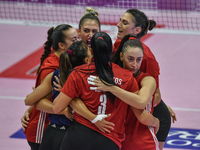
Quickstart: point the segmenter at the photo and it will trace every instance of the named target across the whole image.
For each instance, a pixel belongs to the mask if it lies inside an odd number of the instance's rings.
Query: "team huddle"
[[[117,39],[113,45],[110,35],[101,31],[101,26],[97,11],[91,8],[87,8],[85,13],[80,20],[78,31],[70,25],[66,24],[61,24],[48,30],[48,35],[47,40],[44,44],[44,53],[41,57],[40,65],[37,71],[36,83],[33,92],[28,95],[25,100],[25,105],[31,106],[26,111],[21,119],[23,129],[27,140],[31,150],[129,150],[162,150],[171,125],[171,117],[173,122],[176,121],[176,116],[172,109],[162,101],[159,86],[159,65],[149,47],[140,41],[140,38],[147,34],[148,30],[152,30],[156,25],[155,20],[149,20],[144,13],[136,9],[128,9],[122,16],[117,26],[118,28]]]

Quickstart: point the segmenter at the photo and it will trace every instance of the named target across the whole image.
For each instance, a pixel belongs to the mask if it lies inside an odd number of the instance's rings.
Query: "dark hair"
[[[136,37],[132,34],[127,34],[129,35],[125,35],[123,39],[121,41],[119,46],[117,50],[113,55],[111,60],[112,60],[113,63],[117,64],[121,67],[123,67],[123,64],[120,59],[120,52],[122,52],[123,48],[125,42],[129,41],[130,37],[132,39],[136,39]]]
[[[133,22],[135,23],[135,27],[139,27],[137,26],[141,27],[142,30],[137,36],[138,39],[144,36],[144,34],[145,36],[148,30],[152,30],[156,25],[156,22],[153,20],[148,20],[148,17],[142,12],[136,9],[128,9],[126,12],[126,13],[130,13],[133,17]]]
[[[48,30],[47,34],[48,34],[47,40],[44,44],[44,52],[41,57],[40,59],[41,61],[40,60],[40,65],[37,71],[37,75],[39,73],[40,69],[41,66],[43,62],[48,56],[51,52],[51,46],[56,52],[59,48],[58,43],[61,42],[61,43],[65,43],[65,39],[66,37],[64,33],[62,32],[68,30],[73,27],[67,24],[60,24],[62,25],[58,25],[56,28],[52,27]]]
[[[143,53],[143,47],[140,41],[136,39],[133,39],[126,41],[123,46],[122,49],[122,53],[123,55],[125,51],[126,52],[128,48],[133,48],[131,47],[136,48],[140,48],[142,51]]]
[[[86,10],[86,12],[82,17],[79,22],[79,30],[80,30],[82,25],[87,19],[92,20],[96,20],[99,25],[99,29],[101,29],[101,26],[100,21],[98,17],[98,12],[95,10],[89,7],[87,7]]]
[[[63,86],[71,72],[74,67],[84,64],[84,59],[88,56],[87,54],[88,48],[87,44],[83,41],[77,41],[73,43],[72,44],[68,49],[68,50],[64,52],[60,55],[59,66],[60,82],[61,86]]]
[[[98,32],[94,34],[91,40],[91,47],[93,51],[94,61],[95,61],[96,71],[100,80],[105,84],[107,85],[109,84],[113,85],[115,85],[114,81],[113,80],[114,75],[112,69],[111,57],[112,47],[112,41],[110,37],[107,33],[102,32]],[[110,97],[112,100],[116,97],[114,96],[110,92],[106,92],[107,96]],[[109,83],[107,84],[105,82],[106,82]]]

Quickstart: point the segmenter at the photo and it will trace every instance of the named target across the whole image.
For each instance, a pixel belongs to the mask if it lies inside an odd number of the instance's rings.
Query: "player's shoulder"
[[[114,77],[123,78],[123,80],[128,80],[133,77],[133,75],[131,71],[127,69],[122,68],[118,65],[113,63],[112,65],[114,76]]]

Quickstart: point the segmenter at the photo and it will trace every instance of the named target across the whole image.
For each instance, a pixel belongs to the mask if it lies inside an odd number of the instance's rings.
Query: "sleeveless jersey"
[[[31,113],[29,122],[27,127],[25,131],[25,136],[26,134],[27,141],[35,143],[41,143],[41,141],[44,130],[49,123],[48,116],[49,114],[47,113],[36,109],[36,105],[35,104],[32,112],[33,113]],[[36,83],[35,87],[39,86],[41,84],[41,80],[45,78],[48,74],[58,69],[59,65],[59,57],[54,54],[49,54],[48,56],[43,62],[41,66],[39,74],[37,76]]]
[[[105,92],[99,91],[90,90],[91,85],[87,84],[87,79],[91,74],[97,76],[95,68],[94,62],[91,62],[91,63],[76,67],[70,75],[67,80],[61,91],[65,94],[71,98],[73,98],[76,96],[82,99],[85,104],[90,111],[95,114],[111,114],[111,116],[107,118],[106,119],[106,120],[114,123],[115,125],[114,130],[110,133],[104,133],[99,130],[96,126],[86,119],[76,113],[74,115],[75,120],[80,123],[96,131],[112,140],[114,142],[121,148],[121,142],[124,140],[125,136],[125,121],[127,114],[128,105],[116,97],[114,103],[106,96]],[[113,63],[112,66],[114,77],[113,79],[116,85],[128,91],[133,92],[137,91],[138,89],[138,85],[135,79],[132,75],[132,72],[126,69],[124,69]]]
[[[141,150],[159,150],[159,143],[156,137],[153,127],[149,127],[140,123],[137,119],[133,112],[131,108],[129,106],[128,111],[128,112],[125,132],[126,136],[125,140],[122,143],[122,150],[136,150],[134,149]],[[153,112],[153,101],[155,94],[152,97],[151,101],[148,103],[145,109],[146,109],[146,111],[152,114]],[[142,81],[144,77],[149,76],[149,74],[147,73],[142,73],[136,77],[137,83],[138,81],[139,88],[141,88],[141,81]]]

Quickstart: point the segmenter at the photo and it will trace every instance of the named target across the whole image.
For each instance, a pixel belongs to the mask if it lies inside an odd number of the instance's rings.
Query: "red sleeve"
[[[76,86],[76,82],[74,81],[77,81],[77,78],[76,79],[74,78],[78,76],[77,75],[76,72],[77,71],[73,71],[69,76],[67,79],[67,80],[64,85],[61,91],[62,92],[66,95],[70,97],[71,98],[77,97],[76,96],[78,93],[78,87]]]
[[[159,87],[159,78],[160,70],[159,65],[153,54],[150,50],[149,47],[148,48],[145,44],[141,44],[143,45],[144,53],[143,59],[142,62],[140,69],[141,71],[145,73],[149,73],[150,75],[154,77],[157,83],[157,87]]]

